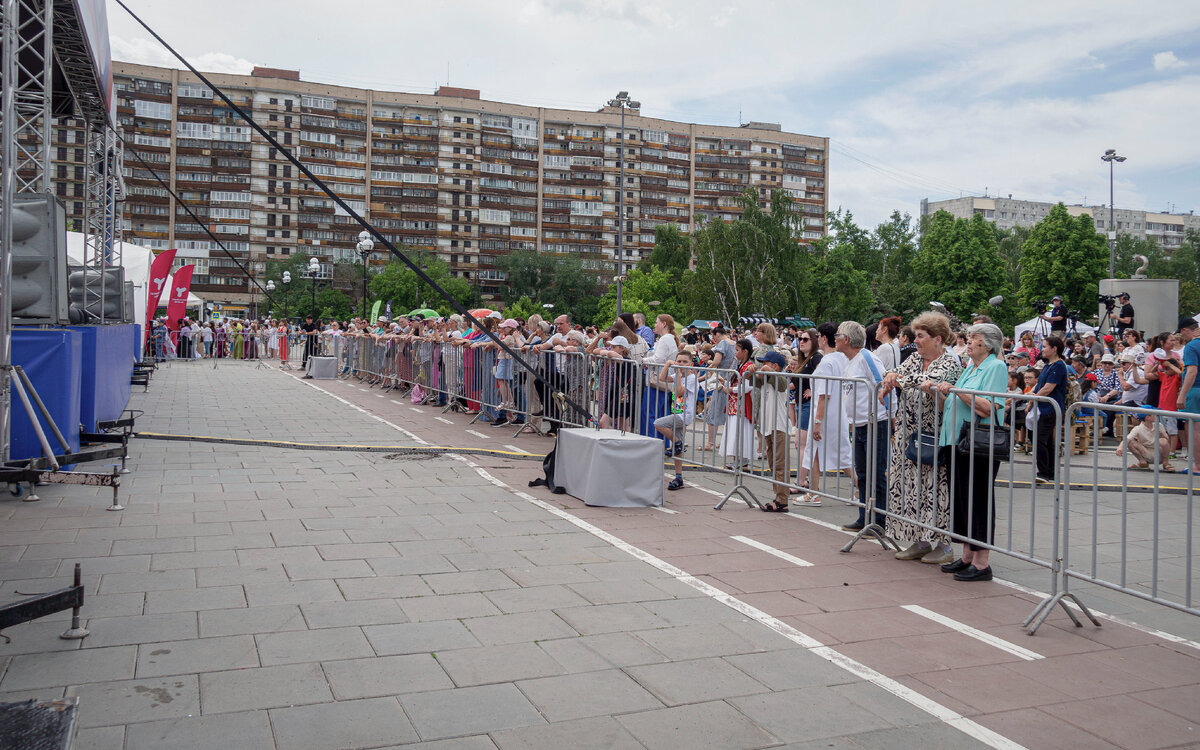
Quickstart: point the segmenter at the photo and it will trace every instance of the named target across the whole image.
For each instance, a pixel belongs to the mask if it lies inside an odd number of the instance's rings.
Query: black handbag
[[[913,431],[910,435],[905,451],[905,457],[912,462],[924,465],[933,465],[940,449],[938,435],[930,434]]]
[[[973,453],[976,457],[989,458],[994,461],[1008,461],[1010,457],[1010,428],[999,425],[986,425],[981,423],[982,417],[976,415],[974,421],[963,423],[956,445],[956,450],[961,455],[969,455]]]

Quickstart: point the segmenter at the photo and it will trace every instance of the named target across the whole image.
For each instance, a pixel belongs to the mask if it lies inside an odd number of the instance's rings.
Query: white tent
[[[134,283],[134,322],[144,326],[146,321],[146,309],[150,266],[155,255],[150,249],[130,243],[122,242],[120,248],[125,280]],[[67,251],[69,261],[77,265],[83,265],[85,243],[83,233],[75,232],[67,232]],[[204,302],[201,298],[189,292],[187,308],[200,308]],[[171,282],[166,288],[171,288],[173,281],[172,275]],[[165,304],[166,296],[164,292],[163,303]]]
[[[1022,334],[1026,331],[1031,331],[1035,333],[1035,337],[1049,335],[1050,331],[1050,321],[1037,317],[1035,317],[1016,326],[1014,330],[1014,341],[1019,341]],[[1094,332],[1096,329],[1082,322],[1080,322],[1074,325],[1074,330],[1080,335],[1090,332]],[[1068,321],[1068,333],[1070,333],[1073,325]]]

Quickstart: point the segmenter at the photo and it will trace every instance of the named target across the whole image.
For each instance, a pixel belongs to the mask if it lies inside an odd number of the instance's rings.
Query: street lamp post
[[[616,266],[617,284],[617,314],[622,314],[623,254],[623,235],[624,231],[622,223],[625,219],[624,204],[624,164],[626,152],[625,111],[630,108],[640,110],[640,102],[631,100],[627,91],[620,91],[615,98],[608,101],[608,106],[620,108],[621,116],[620,123],[620,145],[618,151],[619,179],[618,184],[619,217],[616,224],[617,234],[617,262]]]
[[[282,282],[284,286],[284,305],[287,315],[290,316],[292,311],[290,310],[288,296],[288,290],[291,280],[291,276],[290,272],[285,270],[282,274]]]
[[[273,280],[268,280],[266,283],[265,288],[269,296],[276,288]],[[268,317],[270,317],[270,313],[274,311],[269,309]]]
[[[312,306],[311,308],[314,319],[316,319],[315,286],[320,270],[320,261],[313,255],[309,260],[306,277],[310,279],[311,284]]]
[[[364,230],[359,235],[359,240],[356,247],[357,251],[361,255],[363,263],[362,292],[362,317],[365,321],[367,317],[367,306],[368,286],[367,271],[369,258],[373,250],[374,245],[370,233]]]
[[[1110,216],[1108,237],[1110,249],[1110,258],[1109,279],[1113,278],[1115,274],[1115,258],[1116,236],[1114,220],[1114,163],[1126,162],[1126,157],[1117,155],[1116,149],[1108,149],[1102,157],[1102,161],[1108,162],[1110,167]]]

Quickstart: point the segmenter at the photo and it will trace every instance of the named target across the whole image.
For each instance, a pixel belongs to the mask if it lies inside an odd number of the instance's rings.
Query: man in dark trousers
[[[314,321],[313,316],[310,314],[306,316],[305,323],[301,325],[301,330],[305,332],[306,337],[303,355],[303,364],[306,368],[309,357],[315,355],[316,347],[316,333],[318,328]],[[308,378],[312,376],[306,374],[304,377]]]

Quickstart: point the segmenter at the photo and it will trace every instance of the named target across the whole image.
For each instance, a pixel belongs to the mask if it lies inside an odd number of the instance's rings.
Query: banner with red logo
[[[180,267],[175,273],[172,286],[169,292],[167,311],[167,325],[172,334],[173,341],[179,342],[176,333],[179,329],[179,320],[184,317],[194,268],[194,264],[189,264]]]
[[[156,256],[151,264],[148,286],[148,297],[146,310],[145,333],[149,336],[158,305],[166,288],[167,283],[170,278],[170,269],[176,254],[177,250],[173,248],[165,251]]]

